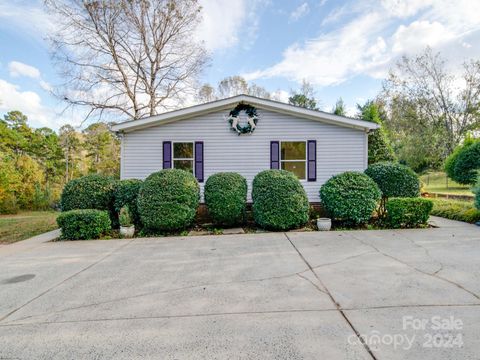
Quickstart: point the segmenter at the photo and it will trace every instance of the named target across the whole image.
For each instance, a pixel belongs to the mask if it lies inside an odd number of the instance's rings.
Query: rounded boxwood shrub
[[[65,186],[62,193],[60,202],[62,211],[67,211],[75,209],[88,209],[113,210],[113,194],[116,182],[112,177],[94,174],[96,175],[89,175],[69,181]]]
[[[177,169],[165,169],[150,175],[143,183],[140,188],[137,200],[137,208],[143,225],[148,231],[157,232],[171,231],[184,229],[192,224],[195,217],[197,208],[199,203],[199,194],[200,194],[198,182],[192,174],[186,171]]]
[[[121,209],[126,206],[128,207],[133,222],[135,226],[140,226],[140,218],[137,207],[137,199],[138,193],[143,182],[137,179],[125,179],[117,182],[114,191],[114,208],[116,213],[119,214]]]
[[[308,221],[309,215],[309,201],[302,185],[293,173],[282,170],[265,170],[256,175],[253,181],[252,195],[253,203],[253,214],[255,222],[263,228],[274,230],[287,230],[299,227],[303,225]]]
[[[381,198],[381,192],[378,186],[371,178],[364,174],[359,172],[344,172],[330,178],[320,189],[320,196],[322,204],[332,218],[349,223],[360,224],[367,222],[371,217]]]
[[[472,185],[476,183],[477,177],[477,173],[480,169],[480,141],[478,141],[469,146],[465,148],[459,153],[455,163],[454,174],[455,172],[455,181],[467,185]]]
[[[374,180],[380,189],[384,198],[397,197],[418,197],[420,194],[420,181],[418,175],[413,170],[406,166],[398,163],[390,162],[380,162],[369,166],[364,173]]]
[[[418,197],[416,198],[390,198],[386,204],[387,215],[386,220],[388,225],[393,228],[412,228],[427,224],[428,220],[433,207],[433,203],[431,200]]]
[[[477,178],[477,182],[473,189],[472,190],[475,195],[475,206],[479,211],[480,209],[480,172]]]
[[[224,172],[211,175],[206,182],[204,190],[205,202],[210,216],[215,224],[229,226],[235,225],[243,222],[245,217],[247,192],[247,183],[245,178],[237,173]]]
[[[61,229],[61,235],[62,239],[73,240],[85,240],[98,238],[102,235],[111,230],[111,222],[107,211],[92,209],[79,209],[62,212],[57,218],[57,223]]]

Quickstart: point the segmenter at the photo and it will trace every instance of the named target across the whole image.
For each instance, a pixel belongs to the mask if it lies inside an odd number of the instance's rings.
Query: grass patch
[[[0,215],[0,243],[12,243],[32,237],[57,228],[56,219],[60,212],[48,211],[32,211],[30,212],[23,212],[13,215]]]
[[[433,172],[421,176],[420,178],[423,184],[423,191],[434,193],[442,194],[465,195],[473,195],[471,188],[467,185],[462,185],[457,183],[450,179],[449,178],[447,183],[447,175],[443,172]]]
[[[474,223],[480,220],[480,210],[476,209],[472,201],[451,200],[443,199],[431,199],[434,204],[433,209],[430,215],[438,216],[454,220],[462,221],[470,223]]]

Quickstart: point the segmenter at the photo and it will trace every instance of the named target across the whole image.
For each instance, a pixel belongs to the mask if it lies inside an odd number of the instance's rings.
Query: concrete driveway
[[[99,358],[124,359],[143,358],[178,359],[479,359],[480,348],[480,227],[445,221],[440,228],[427,230],[267,233],[263,234],[49,243],[35,242],[0,247],[0,359],[57,359]]]

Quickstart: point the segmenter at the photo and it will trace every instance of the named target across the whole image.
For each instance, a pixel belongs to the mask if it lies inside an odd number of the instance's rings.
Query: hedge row
[[[433,204],[433,208],[431,214],[435,216],[439,216],[453,220],[462,221],[470,223],[474,223],[480,221],[480,210],[476,208],[471,202],[467,201],[444,199],[432,199]]]
[[[419,198],[390,198],[386,204],[387,216],[386,221],[390,228],[413,228],[426,225],[433,207],[433,203],[431,200],[418,197]]]
[[[111,222],[107,211],[92,209],[76,209],[63,212],[57,217],[57,222],[61,230],[61,238],[68,240],[81,240],[94,239],[98,238],[109,231],[111,228]]]
[[[200,198],[199,184],[191,173],[176,169],[168,169],[151,174],[145,181],[135,180],[116,181],[111,178],[99,175],[92,175],[71,181],[65,187],[61,200],[62,210],[85,209],[101,210],[110,215],[110,225],[118,226],[118,212],[123,208],[128,208],[135,225],[153,233],[183,230],[193,224]],[[332,177],[320,188],[320,198],[325,208],[332,218],[356,225],[368,222],[378,205],[381,197],[417,196],[419,191],[418,177],[409,169],[399,164],[383,163],[373,165],[367,169],[366,174],[355,172],[346,172]],[[267,170],[261,172],[254,178],[252,192],[254,221],[262,228],[274,230],[290,230],[304,225],[309,220],[309,200],[302,185],[293,173],[282,170]],[[240,224],[245,220],[247,189],[246,179],[235,173],[218,173],[209,177],[205,185],[205,202],[210,215],[215,225],[230,226]],[[85,238],[84,230],[80,225],[87,215],[98,219],[100,215],[90,212],[76,212],[62,218],[62,231],[68,232],[68,238]],[[411,213],[410,208],[414,202],[399,202],[395,200],[390,207],[394,213],[399,213],[401,207],[404,216]],[[419,216],[414,220],[408,220],[404,226],[415,223],[423,223],[423,218]],[[99,232],[94,230],[91,236],[99,236]],[[77,229],[77,235],[72,235],[72,229]],[[102,231],[106,231],[104,227],[98,226]]]

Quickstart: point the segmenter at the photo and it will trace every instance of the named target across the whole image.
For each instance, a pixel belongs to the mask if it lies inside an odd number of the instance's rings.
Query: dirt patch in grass
[[[56,219],[59,213],[52,211],[33,211],[31,212],[24,212],[14,215],[0,215],[0,243],[7,244],[26,239],[57,228]]]

